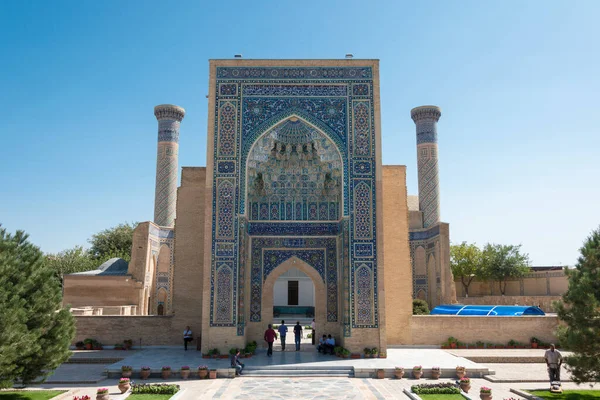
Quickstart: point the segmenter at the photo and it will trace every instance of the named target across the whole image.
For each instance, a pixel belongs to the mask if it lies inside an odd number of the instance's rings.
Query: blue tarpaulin
[[[471,305],[449,304],[447,305],[440,305],[436,307],[431,311],[430,315],[449,315],[472,316],[519,316],[523,315],[530,316],[541,316],[545,315],[544,311],[535,306],[514,306],[500,305],[496,306],[490,305]]]

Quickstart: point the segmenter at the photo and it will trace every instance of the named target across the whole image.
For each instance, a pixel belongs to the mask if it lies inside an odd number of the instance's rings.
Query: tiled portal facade
[[[261,343],[264,330],[273,317],[273,285],[278,276],[295,267],[311,279],[315,287],[315,318],[318,332],[332,334],[338,343],[354,351],[375,347],[385,350],[388,344],[409,344],[413,297],[423,297],[433,305],[454,300],[446,285],[454,286],[449,268],[448,225],[439,222],[439,193],[437,174],[437,106],[413,109],[419,148],[427,145],[429,163],[419,164],[419,186],[424,208],[412,207],[406,195],[406,167],[381,165],[379,61],[375,60],[210,60],[207,167],[183,167],[180,188],[175,188],[179,129],[185,111],[179,106],[158,105],[159,138],[157,166],[156,221],[141,224],[136,230],[128,275],[133,279],[142,315],[159,314],[171,317],[165,324],[182,330],[188,324],[201,339],[202,352],[217,347],[222,351],[255,340]],[[180,342],[180,334],[161,332],[160,342]]]

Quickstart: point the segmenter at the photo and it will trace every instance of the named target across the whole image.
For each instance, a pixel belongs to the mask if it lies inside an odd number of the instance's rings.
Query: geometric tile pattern
[[[166,105],[161,105],[154,108],[154,113],[158,121],[158,137],[157,156],[155,198],[154,221],[157,225],[162,226],[173,227],[175,218],[176,210],[177,175],[178,163],[178,144],[180,124],[184,116],[185,112],[181,107]]]
[[[412,283],[413,291],[413,298],[417,298],[419,292],[423,293],[425,299],[429,298],[429,295],[434,289],[435,282],[429,282],[429,278],[427,274],[427,261],[430,257],[435,255],[436,243],[439,247],[440,235],[439,223],[430,228],[417,231],[410,231],[409,236],[410,256],[411,260],[413,281]],[[425,251],[423,262],[425,267],[423,271],[417,270],[416,259],[416,254],[419,247],[421,252]],[[436,272],[436,277],[440,274]]]
[[[251,241],[251,281],[250,322],[261,322],[262,285],[271,272],[282,263],[292,257],[297,257],[312,267],[318,272],[326,286],[327,304],[327,321],[332,322],[337,322],[338,306],[338,273],[337,250],[337,239],[333,237],[279,238],[253,237]]]
[[[251,321],[261,321],[262,283],[267,274],[290,257],[295,256],[305,261],[319,272],[326,286],[327,321],[338,321],[339,309],[344,311],[344,335],[350,336],[350,328],[378,327],[377,268],[377,243],[375,209],[376,199],[375,186],[376,167],[373,91],[373,72],[371,67],[235,67],[217,66],[216,70],[215,93],[213,153],[212,234],[211,298],[210,319],[212,326],[236,326],[238,334],[243,334],[244,313],[248,313]],[[323,138],[323,145],[332,147],[341,163],[331,170],[339,174],[340,201],[316,201],[313,208],[292,200],[288,202],[280,185],[291,179],[302,179],[302,172],[282,178],[280,173],[270,182],[277,183],[279,201],[259,202],[246,205],[251,183],[253,190],[262,189],[258,181],[246,182],[252,147],[276,126],[292,118],[301,120]],[[345,221],[337,236],[331,236],[331,226],[327,225],[321,230],[307,224],[306,219],[315,218],[316,225],[324,220]],[[273,226],[285,221],[277,237],[276,228],[254,225],[256,221],[277,219]],[[243,282],[244,257],[249,257],[251,282]],[[250,310],[244,310],[243,290],[250,290]],[[273,231],[275,236],[249,236],[258,229],[262,232]],[[341,308],[338,299],[342,287],[347,300]],[[241,226],[246,218],[255,217],[250,228]],[[311,150],[291,141],[297,152]],[[250,254],[245,254],[246,238],[249,242]],[[327,176],[324,182],[323,190],[327,189]],[[224,295],[228,287],[231,295]],[[338,239],[344,246],[338,248]]]
[[[440,219],[440,203],[438,161],[437,130],[437,122],[442,114],[439,108],[426,106],[414,108],[411,112],[411,117],[416,124],[418,167],[419,197],[419,208],[423,213],[423,226],[426,228],[435,225]]]

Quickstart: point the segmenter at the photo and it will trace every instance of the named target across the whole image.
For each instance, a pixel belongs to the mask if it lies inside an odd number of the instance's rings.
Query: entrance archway
[[[262,303],[262,310],[264,321],[270,323],[273,319],[273,313],[274,289],[275,283],[280,276],[291,269],[296,268],[308,276],[313,282],[315,293],[315,312],[316,334],[321,335],[324,333],[330,333],[339,339],[339,324],[335,323],[327,323],[326,312],[326,286],[318,272],[311,266],[297,257],[294,256],[283,262],[272,271],[265,280],[263,284]],[[296,322],[291,321],[290,327]]]

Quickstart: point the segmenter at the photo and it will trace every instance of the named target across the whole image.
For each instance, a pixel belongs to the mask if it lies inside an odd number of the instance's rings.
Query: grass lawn
[[[424,400],[464,400],[463,396],[459,394],[419,394],[419,397]]]
[[[0,400],[48,400],[54,397],[66,392],[67,391],[53,390],[34,390],[30,391],[0,391]]]
[[[171,398],[175,394],[131,394],[128,398],[128,399],[137,400],[167,400]]]
[[[600,399],[600,390],[564,390],[563,394],[558,394],[552,393],[549,391],[545,390],[543,391],[529,391],[529,393],[541,398],[551,400],[589,400]]]

